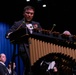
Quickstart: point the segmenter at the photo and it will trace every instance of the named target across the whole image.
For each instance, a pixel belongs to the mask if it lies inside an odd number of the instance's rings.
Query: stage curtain
[[[8,65],[8,63],[12,60],[12,56],[14,49],[14,45],[12,43],[11,44],[9,39],[6,39],[5,35],[7,31],[8,31],[11,26],[11,25],[8,24],[3,22],[0,22],[0,53],[5,53],[7,58],[6,63],[5,63],[7,67]],[[18,56],[16,56],[15,59],[16,65],[16,69],[17,73],[21,73],[17,75],[23,75],[23,63],[20,57],[19,58],[18,60]],[[16,54],[19,52],[17,50],[19,49],[16,49]]]

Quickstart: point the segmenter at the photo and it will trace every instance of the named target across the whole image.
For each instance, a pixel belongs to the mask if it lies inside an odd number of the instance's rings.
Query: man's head
[[[3,53],[1,53],[0,56],[0,61],[4,63],[6,62],[6,55]]]
[[[26,6],[24,9],[23,15],[26,21],[29,22],[33,19],[34,13],[35,11],[33,7],[31,6]]]
[[[70,31],[66,30],[62,33],[65,35],[71,36],[69,35],[71,35]]]

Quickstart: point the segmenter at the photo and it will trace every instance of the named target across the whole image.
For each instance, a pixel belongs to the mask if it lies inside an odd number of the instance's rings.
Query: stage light
[[[28,2],[30,2],[30,0],[25,0]]]
[[[46,7],[46,4],[43,4],[42,7]]]

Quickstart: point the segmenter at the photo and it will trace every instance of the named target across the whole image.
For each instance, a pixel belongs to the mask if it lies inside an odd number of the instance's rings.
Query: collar
[[[0,62],[1,64],[5,65],[1,60]]]
[[[32,23],[32,21],[26,21],[24,17],[23,20],[25,23]]]

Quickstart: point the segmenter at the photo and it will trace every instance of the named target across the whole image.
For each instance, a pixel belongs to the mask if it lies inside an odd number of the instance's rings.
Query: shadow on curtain
[[[0,23],[0,53],[5,53],[7,57],[6,65],[8,66],[8,64],[11,60],[12,59],[12,55],[14,48],[13,44],[10,43],[10,40],[5,38],[5,35],[8,30],[9,30],[10,26],[11,25],[1,22]],[[21,59],[19,58],[20,61],[18,61],[18,57],[15,58],[16,65],[16,69],[17,73],[19,73],[21,73],[17,75],[23,75],[23,64]],[[20,67],[17,66],[21,65],[20,66]],[[16,52],[17,54],[17,49]],[[20,68],[20,69],[19,70],[19,68]],[[20,71],[21,72],[19,72],[19,71]]]

